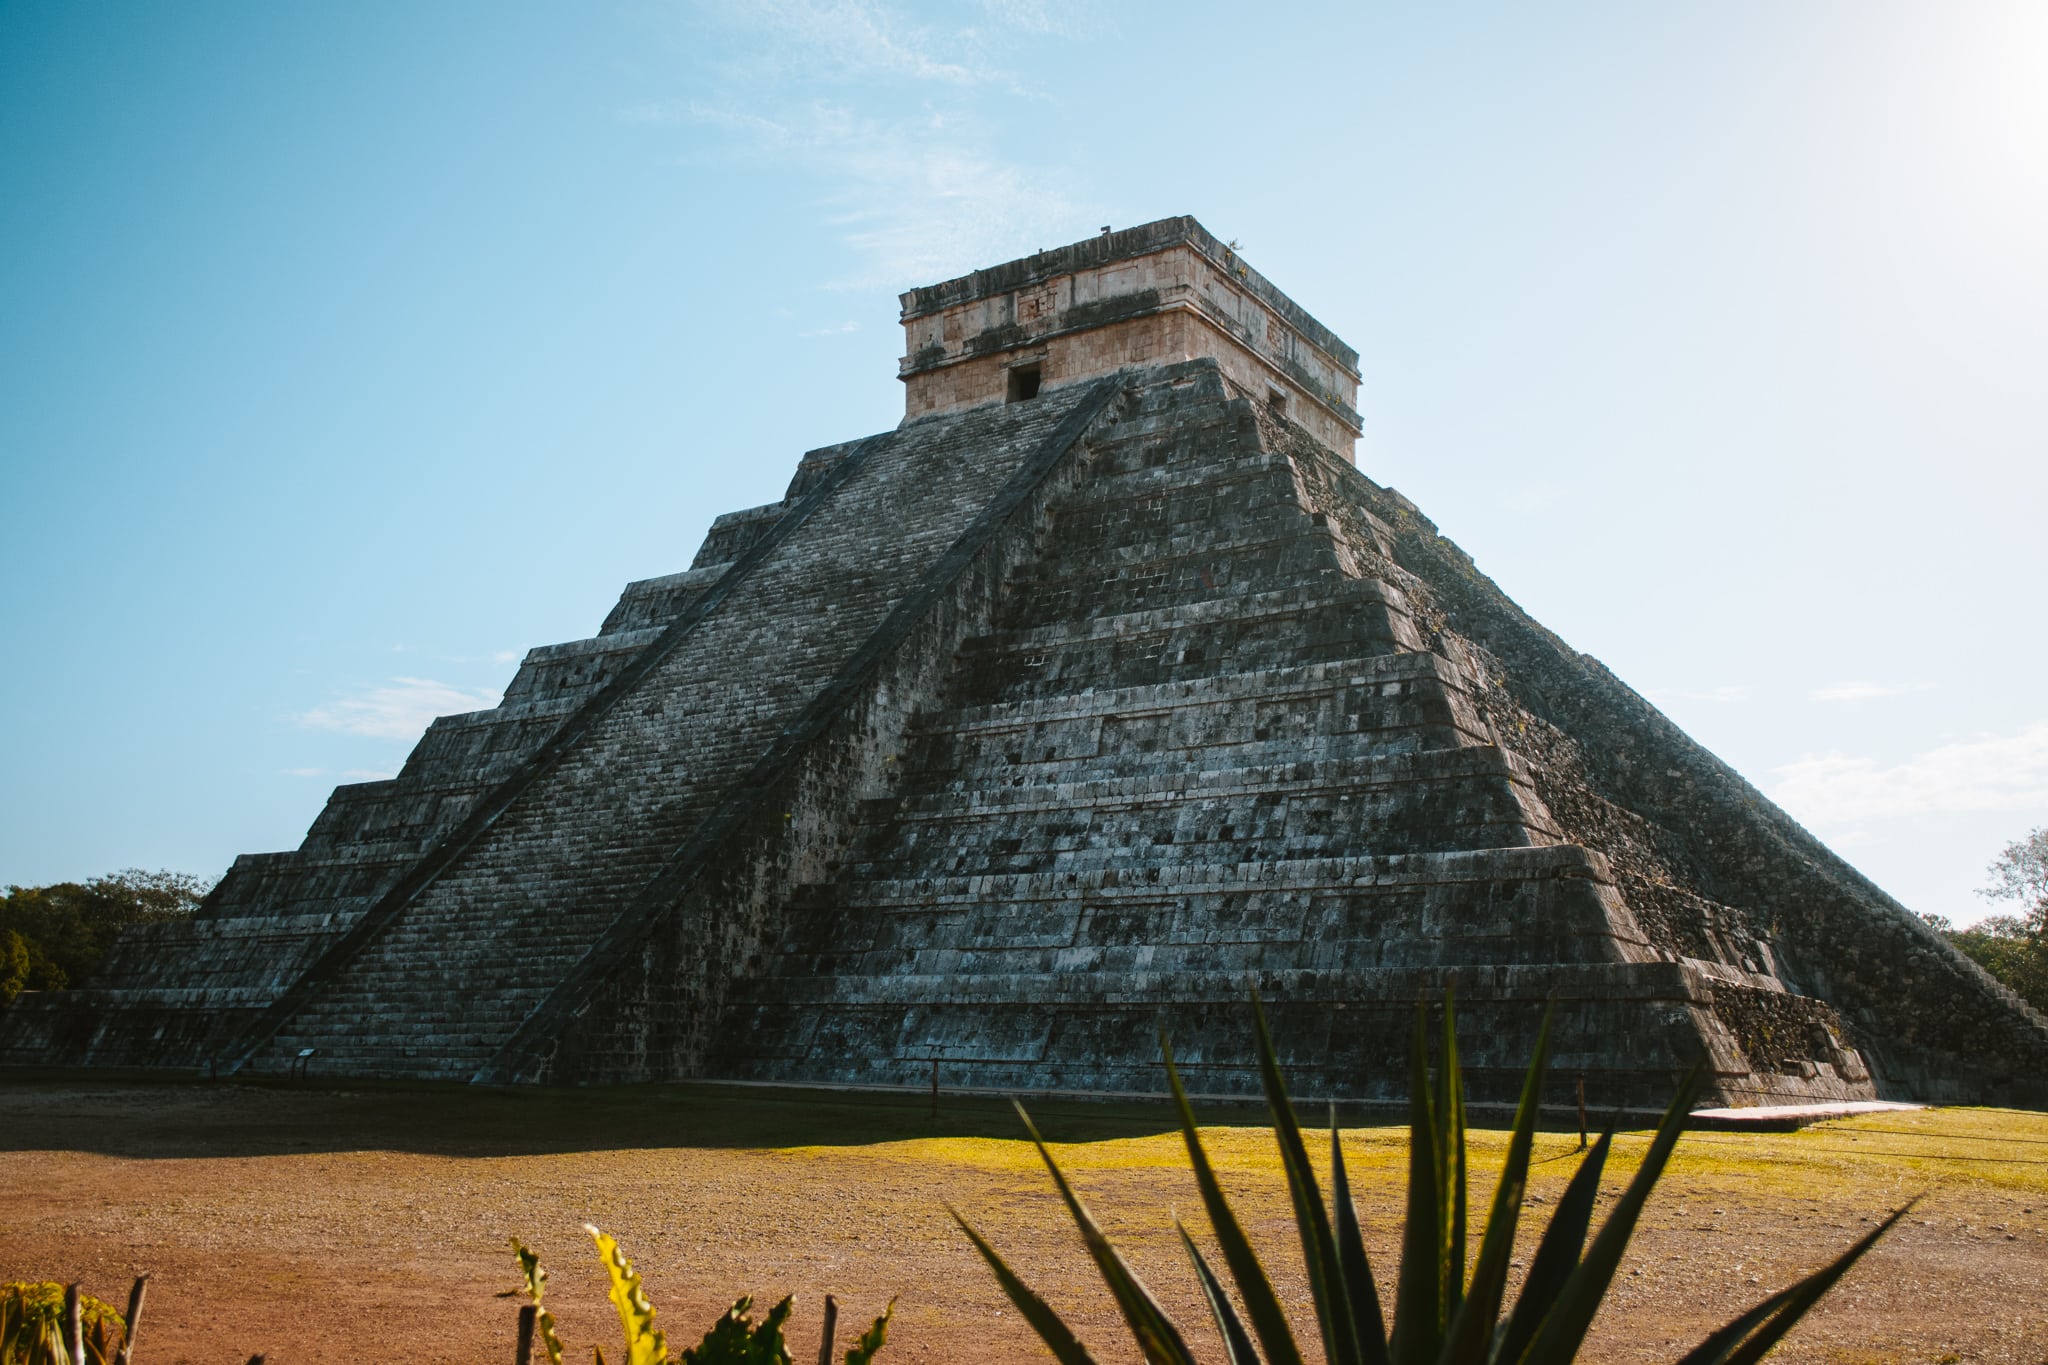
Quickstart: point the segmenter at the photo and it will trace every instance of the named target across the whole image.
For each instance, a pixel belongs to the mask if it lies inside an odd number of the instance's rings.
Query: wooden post
[[[66,1286],[63,1311],[63,1330],[70,1361],[75,1365],[83,1365],[84,1355],[80,1285],[74,1282]]]
[[[125,1315],[125,1329],[123,1341],[116,1358],[115,1365],[132,1365],[134,1348],[144,1304],[145,1292],[149,1276],[146,1271],[134,1280]]]
[[[938,1118],[939,1079],[939,1058],[936,1052],[932,1055],[931,1064],[930,1117],[934,1121]]]
[[[517,1325],[517,1336],[515,1352],[515,1365],[531,1365],[532,1344],[536,1329],[538,1305],[528,1303],[519,1309]]]
[[[825,1300],[823,1332],[819,1354],[819,1365],[830,1365],[836,1330],[837,1307],[835,1298],[827,1293]]]
[[[1588,1146],[1585,1081],[1584,1073],[1579,1073],[1577,1080],[1577,1101],[1579,1132],[1579,1150],[1584,1151]]]

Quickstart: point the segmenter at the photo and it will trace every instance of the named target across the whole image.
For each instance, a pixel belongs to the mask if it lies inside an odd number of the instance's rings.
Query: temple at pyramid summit
[[[496,708],[437,719],[394,779],[339,786],[296,851],[242,855],[193,920],[130,933],[84,990],[30,995],[0,1019],[0,1061],[284,1075],[309,1048],[316,1076],[571,1084],[698,1078],[845,1086],[926,1085],[936,1062],[946,1087],[1129,1094],[1162,1092],[1161,1026],[1198,1093],[1256,1094],[1247,995],[1259,989],[1297,1095],[1372,1101],[1404,1096],[1412,1008],[1454,983],[1469,1081],[1477,1099],[1511,1099],[1547,1003],[1555,1006],[1553,1078],[1607,1106],[1660,1106],[1702,1056],[1720,1105],[1882,1098],[2048,1105],[2048,1020],[2027,1008],[1608,672],[1527,617],[1408,501],[1355,467],[1357,354],[1190,217],[1112,232],[903,294],[905,418],[897,428],[802,454],[781,501],[719,516],[687,569],[629,585],[590,638],[532,649]]]

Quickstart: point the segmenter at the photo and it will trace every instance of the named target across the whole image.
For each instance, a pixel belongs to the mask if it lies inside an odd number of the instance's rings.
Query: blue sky
[[[135,864],[217,875],[237,852],[295,847],[334,782],[394,771],[429,716],[490,703],[527,646],[592,634],[625,581],[684,568],[714,514],[776,498],[802,450],[892,426],[901,417],[895,292],[1096,231],[1191,211],[1362,353],[1363,469],[1412,497],[1527,610],[1618,673],[1913,908],[1975,919],[1985,863],[2048,814],[2048,6],[1850,2],[1443,6],[976,3],[157,5],[0,2],[0,505],[6,512],[0,883],[83,877]]]

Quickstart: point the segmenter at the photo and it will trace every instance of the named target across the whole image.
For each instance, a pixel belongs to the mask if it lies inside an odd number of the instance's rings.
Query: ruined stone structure
[[[572,1083],[699,1077],[839,1084],[921,1084],[936,1057],[947,1085],[1156,1093],[1162,1023],[1200,1091],[1252,1092],[1245,988],[1260,987],[1301,1094],[1398,1096],[1411,1004],[1455,981],[1475,1093],[1509,1097],[1547,1000],[1557,1002],[1556,1071],[1608,1104],[1660,1105],[1694,1057],[1710,1058],[1719,1102],[1886,1096],[2048,1103],[2048,1026],[1609,674],[1528,619],[1406,500],[1354,470],[1356,354],[1187,218],[1089,240],[905,295],[907,417],[898,429],[806,454],[781,502],[718,517],[689,571],[630,585],[595,637],[531,651],[498,708],[436,721],[395,779],[339,787],[298,851],[241,857],[194,922],[129,936],[88,991],[25,999],[0,1025],[0,1059],[282,1071],[307,1047],[325,1074]]]

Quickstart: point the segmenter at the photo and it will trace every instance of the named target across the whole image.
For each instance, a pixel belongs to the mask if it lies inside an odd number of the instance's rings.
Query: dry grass
[[[0,1086],[0,1277],[84,1278],[89,1292],[117,1294],[135,1269],[155,1270],[144,1365],[240,1360],[261,1349],[274,1361],[509,1361],[512,1307],[491,1295],[515,1283],[504,1237],[525,1236],[552,1266],[555,1305],[573,1347],[612,1338],[599,1270],[578,1227],[592,1220],[618,1235],[645,1274],[673,1342],[700,1331],[738,1293],[799,1294],[796,1341],[811,1341],[824,1291],[860,1320],[900,1293],[898,1327],[882,1361],[1044,1359],[945,1216],[941,1200],[957,1202],[1075,1322],[1105,1362],[1135,1359],[1013,1118],[995,1101],[949,1098],[935,1127],[920,1100],[675,1086],[603,1093],[42,1084]],[[2048,1361],[2048,1116],[1987,1109],[1865,1116],[1784,1135],[1689,1134],[1631,1249],[1616,1296],[1594,1331],[1597,1360],[1671,1360],[1717,1323],[1832,1255],[1881,1214],[1923,1191],[1926,1200],[1780,1353],[1788,1361]],[[1034,1105],[1085,1197],[1163,1298],[1191,1323],[1201,1313],[1166,1214],[1177,1207],[1199,1225],[1199,1203],[1163,1106]],[[1247,1111],[1205,1133],[1255,1239],[1268,1250],[1301,1329],[1313,1333],[1273,1143]],[[1362,1126],[1345,1134],[1370,1248],[1392,1272],[1405,1165],[1404,1130]],[[1572,1170],[1576,1135],[1540,1135],[1533,1196],[1553,1202]],[[1505,1135],[1474,1132],[1475,1206],[1483,1208]],[[1646,1138],[1623,1135],[1608,1186],[1618,1191]]]

